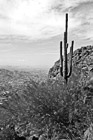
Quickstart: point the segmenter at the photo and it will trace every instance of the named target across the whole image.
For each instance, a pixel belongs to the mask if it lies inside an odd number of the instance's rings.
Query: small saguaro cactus
[[[69,77],[71,76],[72,72],[72,61],[73,51],[74,41],[72,41],[70,49],[70,64],[69,73],[68,70],[68,61],[67,54],[68,44],[67,39],[68,35],[67,37],[68,33],[68,15],[66,12],[66,22],[64,36],[64,55],[62,55],[62,41],[60,41],[60,74],[64,79],[66,82],[67,83]]]

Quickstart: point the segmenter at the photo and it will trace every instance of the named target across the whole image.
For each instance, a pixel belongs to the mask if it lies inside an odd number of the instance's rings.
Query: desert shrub
[[[5,127],[1,130],[3,131],[0,131],[0,140],[13,140],[15,137],[15,133],[14,129],[13,125],[14,127],[13,123],[8,124],[7,126],[3,126]]]
[[[93,102],[91,102],[92,98],[87,102],[85,102],[85,97],[86,99],[87,95],[92,91],[86,90],[86,83],[84,84],[85,81],[81,83],[79,82],[78,81],[77,77],[75,81],[75,78],[73,83],[73,81],[69,81],[67,86],[66,86],[62,83],[58,81],[52,84],[53,83],[49,83],[49,85],[41,87],[38,88],[36,92],[32,95],[32,109],[31,109],[33,112],[31,116],[31,119],[34,125],[38,130],[41,129],[42,129],[42,131],[46,132],[49,138],[52,138],[56,132],[57,137],[63,138],[76,139],[82,139],[84,132],[88,127],[92,121],[93,119],[93,110],[92,112],[93,106]]]
[[[70,139],[82,139],[83,135],[83,134],[93,120],[93,111],[92,113],[93,106],[93,102],[90,102],[91,98],[87,103],[86,100],[87,94],[91,92],[86,88],[84,86],[84,82],[83,84],[79,83],[77,78],[75,78],[73,83],[73,80],[68,82],[68,85],[66,86],[61,79],[56,81],[53,83],[49,81],[45,84],[38,85],[38,84],[33,81],[30,81],[26,83],[24,83],[25,88],[22,92],[17,90],[13,91],[12,91],[6,96],[7,100],[1,105],[1,107],[11,113],[11,118],[12,118],[17,126],[17,131],[18,129],[19,133],[23,133],[24,131],[24,135],[29,135],[32,133],[31,132],[40,134],[44,134],[46,135],[48,139],[54,139],[54,140],[63,138]],[[8,123],[6,124],[10,124],[10,122]]]

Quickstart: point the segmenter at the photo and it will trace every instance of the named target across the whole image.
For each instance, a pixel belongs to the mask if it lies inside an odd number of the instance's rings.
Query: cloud
[[[47,38],[61,34],[61,33],[64,28],[64,14],[62,14],[55,12],[56,10],[52,8],[53,4],[54,4],[58,1],[52,0],[33,0],[35,1],[31,0],[0,0],[0,34],[12,35],[23,36],[29,36],[32,40],[37,39],[43,38]],[[76,26],[77,26],[74,19],[70,19],[70,24],[71,22],[70,27],[72,27],[71,25]],[[63,7],[66,8],[65,2],[63,1],[64,6]],[[60,8],[62,9],[62,7]]]
[[[75,28],[74,33],[75,31],[78,36],[78,38],[87,39],[91,38],[89,39],[91,40],[92,39],[93,41],[93,13],[92,15],[93,11],[93,7],[92,9],[93,5],[93,1],[89,1],[89,2],[82,3],[76,7],[74,8],[73,8],[72,12],[72,16],[75,17],[73,18],[77,20],[75,21],[80,21],[80,25]]]
[[[51,15],[50,17],[47,13],[49,5],[49,4],[48,0],[38,0],[38,2],[35,0],[23,0],[25,1],[20,0],[16,0],[12,1],[4,0],[3,1],[1,0],[0,3],[0,25],[1,33],[0,31],[1,36],[3,34],[14,35],[16,34],[18,36],[24,35],[25,36],[30,36],[31,40],[32,39],[40,37],[42,38],[43,37],[42,35],[45,28],[45,33],[49,25],[49,27],[48,31],[50,31],[50,37],[53,30],[49,30],[51,25],[51,22],[50,23],[49,21],[51,17],[53,19],[50,21],[53,21],[55,24],[55,20],[54,20]],[[46,36],[47,38],[47,35]]]
[[[5,38],[6,42],[8,42],[12,40],[12,41],[16,42],[17,41],[28,41],[28,43],[31,39],[33,41],[39,39],[45,39],[50,38],[54,36],[58,36],[61,34],[63,35],[65,24],[65,13],[68,12],[69,14],[69,29],[70,35],[75,33],[78,37],[87,38],[92,38],[93,15],[93,4],[92,0],[44,0],[0,0],[0,37],[2,42],[3,42]],[[91,33],[89,33],[89,30],[91,30]],[[3,40],[2,37],[1,37],[3,34]]]
[[[59,60],[59,41],[63,39],[63,35],[65,27],[65,13],[68,12],[69,14],[69,45],[71,41],[71,40],[75,40],[75,45],[74,49],[75,49],[83,45],[90,44],[93,42],[93,0],[40,0],[0,0],[0,54],[0,64],[25,65],[40,65],[44,66],[45,65],[52,66],[53,62],[55,62],[58,58]]]

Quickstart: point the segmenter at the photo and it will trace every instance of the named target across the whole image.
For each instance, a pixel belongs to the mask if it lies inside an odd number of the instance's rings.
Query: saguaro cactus
[[[64,36],[64,57],[62,54],[62,41],[60,41],[60,75],[63,76],[63,77],[67,84],[68,79],[71,75],[72,71],[72,62],[73,50],[74,42],[73,40],[70,48],[70,64],[69,73],[68,70],[68,63],[67,54],[68,44],[67,39],[68,35],[67,37],[68,33],[68,15],[66,12],[66,22]]]

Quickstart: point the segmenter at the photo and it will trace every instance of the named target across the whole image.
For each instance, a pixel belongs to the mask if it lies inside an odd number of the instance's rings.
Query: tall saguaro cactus
[[[74,41],[72,41],[70,49],[70,60],[69,73],[68,70],[68,61],[67,54],[68,44],[67,39],[68,35],[67,37],[68,33],[68,15],[66,12],[66,22],[64,36],[64,57],[62,54],[62,41],[60,41],[60,75],[63,76],[63,77],[67,84],[67,82],[69,77],[71,76],[72,72],[72,61],[73,51]]]

